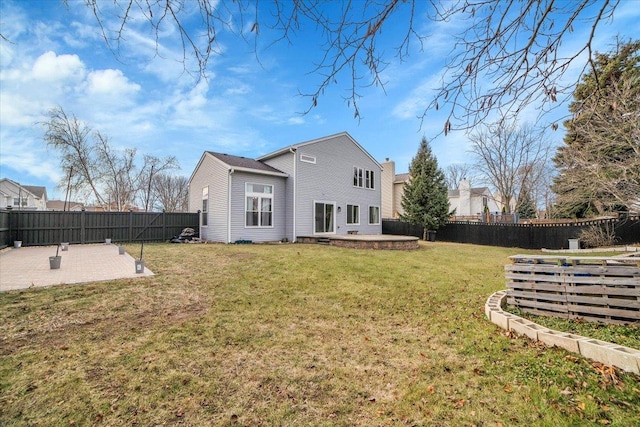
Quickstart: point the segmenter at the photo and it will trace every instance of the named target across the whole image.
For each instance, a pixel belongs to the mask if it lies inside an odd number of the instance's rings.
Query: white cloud
[[[2,127],[30,127],[36,122],[40,120],[40,103],[34,99],[25,97],[18,94],[2,91],[0,94],[0,116]],[[4,154],[6,148],[5,141],[2,141],[2,150]]]
[[[116,98],[130,96],[135,94],[140,91],[140,85],[135,83],[131,83],[121,70],[107,69],[105,70],[99,70],[90,72],[87,78],[89,94],[96,95],[108,95]]]
[[[52,51],[48,51],[40,56],[35,62],[32,68],[31,77],[36,80],[49,81],[74,80],[81,80],[85,74],[84,64],[77,55],[67,55],[69,54],[57,55]]]
[[[47,179],[53,182],[57,182],[61,177],[60,171],[56,158],[51,156],[48,152],[44,143],[24,133],[10,133],[3,130],[0,134],[0,138],[2,141],[2,156],[0,156],[0,164],[5,173],[7,168],[16,172],[26,179],[18,179],[19,182],[26,184],[30,183],[26,178],[28,176],[41,179]]]

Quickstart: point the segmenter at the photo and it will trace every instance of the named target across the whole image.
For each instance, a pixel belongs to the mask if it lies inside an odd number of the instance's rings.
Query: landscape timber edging
[[[640,351],[632,348],[573,334],[557,331],[547,328],[503,310],[506,303],[507,290],[496,292],[489,297],[485,304],[485,314],[490,321],[504,329],[537,341],[541,341],[549,346],[556,346],[581,355],[586,358],[608,365],[614,366],[628,372],[640,374]]]

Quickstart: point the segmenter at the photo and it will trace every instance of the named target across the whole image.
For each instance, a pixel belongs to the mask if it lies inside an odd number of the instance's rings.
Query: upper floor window
[[[353,185],[356,187],[371,189],[375,189],[375,184],[374,171],[361,168],[354,166],[353,171],[354,171],[353,178]]]
[[[20,198],[17,198],[17,197],[13,199],[13,205],[16,206],[20,206]],[[22,197],[22,206],[25,207],[27,206],[27,197]]]
[[[245,223],[246,227],[273,227],[273,185],[247,183],[245,188],[246,210],[246,219]]]

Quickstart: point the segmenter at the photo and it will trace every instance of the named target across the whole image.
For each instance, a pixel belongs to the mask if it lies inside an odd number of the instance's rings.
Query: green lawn
[[[616,371],[561,350],[549,348],[509,334],[486,320],[483,307],[490,293],[505,288],[504,269],[508,256],[523,250],[435,242],[410,252],[343,249],[316,245],[145,245],[145,264],[157,274],[153,277],[74,286],[63,286],[0,294],[0,425],[196,426],[211,425],[321,425],[530,426],[640,425],[640,377]]]

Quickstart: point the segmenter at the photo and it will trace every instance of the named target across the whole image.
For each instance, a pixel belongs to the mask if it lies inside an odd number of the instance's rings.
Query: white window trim
[[[300,161],[303,162],[312,164],[316,164],[316,158],[317,157],[308,155],[302,154],[300,154]]]
[[[209,196],[209,186],[206,186],[202,188],[202,199],[201,201],[207,200],[207,209],[205,212],[203,208],[202,215],[202,222],[201,227],[209,227],[208,222],[209,217],[208,216],[210,211]],[[207,224],[204,224],[205,218],[207,223]],[[201,207],[203,207],[203,203],[201,203]],[[205,194],[205,189],[206,191],[206,197]]]
[[[312,219],[313,217],[312,225],[312,229],[313,235],[335,235],[336,233],[337,223],[336,219],[337,215],[337,205],[335,201],[313,200],[312,209]],[[317,203],[321,203],[327,205],[333,205],[333,231],[327,232],[315,232],[315,209]]]
[[[373,170],[366,169],[365,172],[365,186],[364,188],[371,190],[375,190],[375,174]],[[369,186],[366,185],[367,181],[367,175],[369,178]]]
[[[380,225],[381,217],[380,205],[370,205],[369,204],[367,214],[368,218],[367,218],[369,226],[370,225]],[[378,212],[378,222],[374,223],[371,222],[371,216],[370,211],[372,207],[377,208]]]
[[[351,226],[356,225],[360,225],[360,218],[361,214],[360,209],[360,205],[354,204],[347,204],[346,209],[346,217],[347,215],[346,221],[346,225]],[[349,223],[349,211],[348,206],[353,206],[358,208],[357,222],[353,223]]]
[[[367,169],[353,165],[354,173],[353,180],[354,178],[358,182],[353,184],[353,187],[365,189],[375,191],[375,171],[372,169]],[[367,186],[367,177],[369,177],[369,186]],[[357,180],[355,173],[357,169]],[[362,182],[360,186],[360,177]]]
[[[274,228],[275,220],[275,208],[274,204],[275,194],[275,185],[256,182],[245,182],[245,190],[243,202],[244,226],[245,229],[267,229]],[[247,207],[246,203],[247,197],[271,198],[271,225],[265,226],[262,225],[248,226],[246,216],[247,211]],[[247,185],[259,185],[268,186],[272,188],[271,193],[256,193],[247,191]],[[259,223],[261,220],[261,207],[262,205],[260,201],[258,204],[258,217]]]

